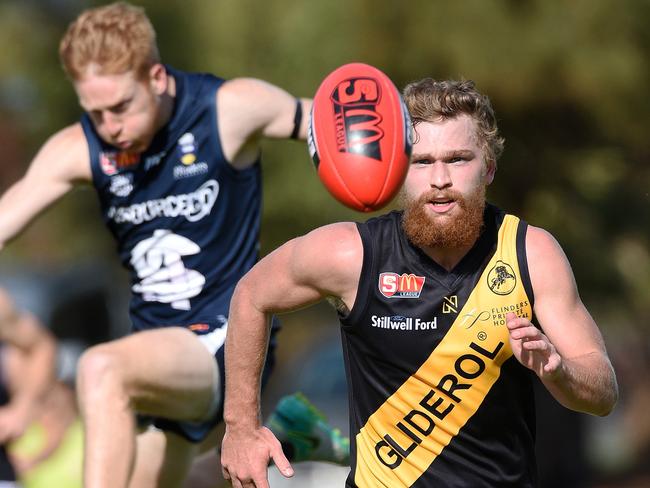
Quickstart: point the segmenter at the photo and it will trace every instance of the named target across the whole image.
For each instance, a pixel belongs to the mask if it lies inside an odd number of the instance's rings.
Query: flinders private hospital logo
[[[384,272],[379,275],[379,280],[378,287],[382,295],[387,298],[419,298],[425,281],[425,277],[416,275],[412,273],[405,273],[399,274],[391,272]]]

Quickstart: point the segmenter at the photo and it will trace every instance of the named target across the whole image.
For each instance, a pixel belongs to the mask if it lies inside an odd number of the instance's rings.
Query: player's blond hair
[[[478,139],[484,151],[486,162],[496,164],[503,151],[505,139],[499,135],[495,114],[488,97],[477,91],[472,80],[458,81],[453,80],[437,81],[429,77],[409,84],[403,89],[403,96],[414,126],[421,122],[432,122],[454,118],[462,114],[472,117],[476,122]]]
[[[108,5],[83,11],[70,25],[60,43],[59,55],[66,74],[73,80],[78,80],[83,76],[87,67],[92,64],[97,66],[99,74],[120,74],[133,71],[140,77],[144,76],[152,65],[160,62],[155,31],[143,8],[134,6],[124,2],[117,2]]]

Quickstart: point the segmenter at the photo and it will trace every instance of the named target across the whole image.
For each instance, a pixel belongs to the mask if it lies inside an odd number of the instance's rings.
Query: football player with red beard
[[[408,85],[403,94],[413,122],[414,142],[409,171],[402,192],[403,209],[360,223],[335,223],[288,242],[254,266],[239,283],[233,296],[226,345],[226,431],[222,447],[222,467],[235,486],[267,487],[266,465],[270,457],[286,477],[294,473],[272,433],[259,422],[260,379],[267,342],[269,314],[294,310],[325,298],[336,305],[339,314],[350,397],[351,468],[346,487],[427,487],[431,486],[536,487],[533,381],[539,381],[567,408],[595,415],[608,415],[619,397],[616,380],[600,331],[579,297],[572,270],[559,244],[550,234],[486,202],[486,188],[493,181],[503,144],[489,99],[477,91],[472,82],[422,80]]]

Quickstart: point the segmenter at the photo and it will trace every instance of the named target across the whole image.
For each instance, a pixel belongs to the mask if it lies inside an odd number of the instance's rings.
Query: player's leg
[[[220,461],[220,446],[225,427],[222,421],[201,444],[200,452],[194,459],[182,488],[225,488],[232,485],[223,479]]]
[[[129,487],[134,488],[176,488],[181,486],[191,464],[199,449],[199,445],[195,444],[172,432],[151,428],[138,434],[135,465]]]
[[[300,393],[282,397],[265,423],[281,442],[285,454],[291,462],[312,461],[321,461],[349,467],[350,451],[349,439],[341,434],[340,430],[330,425],[325,416]],[[202,452],[193,462],[184,486],[188,488],[219,488],[226,486],[220,474],[221,470],[219,450],[223,429],[221,424],[202,445]]]
[[[285,454],[291,462],[312,461],[323,461],[349,467],[350,449],[349,439],[341,434],[340,430],[331,426],[325,416],[300,393],[296,393],[282,397],[265,423],[280,441]]]
[[[186,329],[171,327],[136,333],[124,338],[90,348],[80,359],[77,386],[80,406],[85,428],[84,485],[92,488],[126,486],[132,469],[135,456],[135,420],[134,411],[167,418],[192,421],[203,420],[213,406],[216,365],[213,357],[193,333]]]

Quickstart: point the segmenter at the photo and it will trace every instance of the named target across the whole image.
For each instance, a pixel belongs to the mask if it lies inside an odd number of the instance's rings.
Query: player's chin
[[[145,144],[144,142],[136,140],[137,141],[132,141],[129,146],[128,151],[136,153],[139,153],[143,152],[147,149],[149,144]]]

